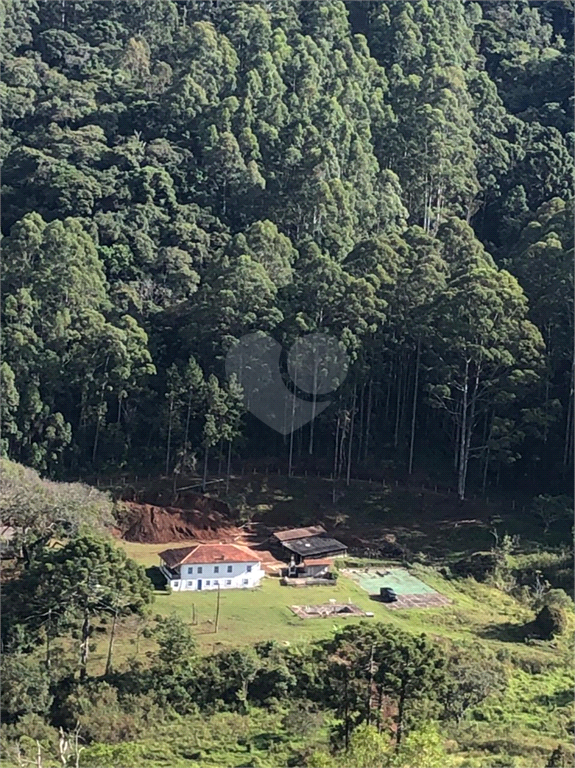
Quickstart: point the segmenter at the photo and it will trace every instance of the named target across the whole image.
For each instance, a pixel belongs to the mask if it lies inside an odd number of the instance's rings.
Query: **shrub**
[[[567,611],[573,611],[574,603],[571,597],[562,589],[551,589],[540,598],[541,606],[536,607],[555,606]]]
[[[538,614],[532,626],[540,638],[550,640],[564,632],[567,626],[567,618],[564,609],[556,605],[545,605]]]
[[[458,561],[452,565],[451,570],[454,575],[460,577],[471,577],[480,582],[485,582],[489,577],[495,573],[496,569],[500,562],[500,559],[496,553],[490,552],[476,552]]]
[[[96,743],[84,749],[80,754],[79,765],[83,768],[100,768],[104,765],[137,765],[143,754],[143,747],[137,743],[126,743],[115,745],[100,743]]]
[[[516,558],[516,566],[513,573],[520,585],[526,584],[532,587],[536,586],[538,581],[548,582],[554,588],[565,590],[569,594],[573,592],[573,552],[569,549],[563,549],[559,551],[543,551],[520,556]]]

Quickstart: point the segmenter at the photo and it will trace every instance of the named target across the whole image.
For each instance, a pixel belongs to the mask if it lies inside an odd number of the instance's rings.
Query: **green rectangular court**
[[[367,572],[357,569],[350,571],[352,578],[359,583],[362,588],[370,594],[379,595],[380,588],[386,587],[394,590],[397,595],[415,595],[438,594],[436,591],[420,580],[409,573],[406,569],[396,568],[391,569],[379,568],[370,568]]]
[[[383,567],[379,568],[372,567],[366,570],[360,569],[350,569],[347,574],[367,592],[374,597],[379,597],[381,587],[386,587],[394,590],[398,598],[395,603],[386,603],[386,607],[390,609],[411,608],[422,608],[439,607],[450,603],[451,601],[402,568],[387,569]]]

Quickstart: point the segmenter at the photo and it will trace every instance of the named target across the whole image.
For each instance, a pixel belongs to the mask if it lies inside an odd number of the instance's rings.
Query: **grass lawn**
[[[156,590],[152,614],[166,616],[175,612],[191,625],[195,611],[196,622],[194,630],[200,648],[207,653],[216,648],[250,644],[261,640],[272,639],[293,644],[327,635],[334,627],[357,621],[383,621],[408,631],[446,637],[463,642],[483,641],[495,650],[512,647],[520,655],[549,657],[555,652],[550,648],[536,648],[513,642],[513,625],[525,624],[533,615],[514,599],[498,590],[471,580],[446,580],[433,567],[415,566],[411,572],[425,583],[452,601],[450,605],[435,608],[390,610],[384,604],[372,599],[356,582],[341,573],[336,585],[294,588],[280,585],[278,577],[267,576],[259,588],[252,590],[221,590],[218,633],[214,632],[217,593],[213,591],[168,593]],[[290,605],[313,605],[327,602],[331,598],[344,603],[350,601],[362,609],[374,613],[374,618],[352,617],[330,617],[326,619],[300,619],[290,611]],[[128,619],[119,630],[116,654],[118,661],[152,648],[152,643],[144,638],[136,638],[136,619]],[[158,552],[171,546],[167,544],[138,544],[121,541],[120,545],[136,560],[147,567],[158,564]],[[103,647],[97,649],[95,656],[105,659]]]
[[[198,542],[178,542],[158,544],[144,544],[120,540],[117,542],[125,551],[128,556],[147,568],[154,566],[158,566],[160,562],[159,553],[171,548],[179,548]]]
[[[570,695],[573,684],[566,640],[557,646],[547,643],[532,645],[517,641],[516,628],[532,618],[532,614],[516,600],[498,590],[471,580],[447,580],[434,568],[419,565],[411,568],[413,575],[452,600],[451,604],[440,608],[391,610],[368,595],[356,582],[341,573],[335,587],[282,587],[277,577],[265,577],[260,588],[253,590],[221,590],[219,632],[214,632],[217,592],[156,592],[151,619],[128,618],[119,625],[114,657],[115,669],[125,668],[135,659],[147,665],[147,655],[156,648],[153,638],[143,636],[142,627],[152,628],[160,617],[176,613],[191,625],[195,607],[196,623],[193,628],[200,650],[205,653],[268,639],[294,644],[325,637],[336,627],[360,621],[381,621],[411,632],[423,632],[439,641],[449,638],[461,647],[481,645],[511,661],[508,687],[504,696],[485,701],[478,716],[456,732],[457,741],[469,756],[502,752],[530,756],[531,763],[517,762],[521,766],[541,763],[544,754],[549,754],[559,741],[564,741],[565,724],[570,721]],[[342,603],[350,600],[361,608],[374,613],[374,618],[332,617],[325,619],[299,619],[290,610],[291,604],[317,604],[327,602],[331,597]],[[96,647],[90,658],[90,673],[97,675],[103,673],[110,627],[107,623],[94,637]],[[157,552],[169,545],[145,545],[122,542],[128,553],[147,567],[157,564]]]

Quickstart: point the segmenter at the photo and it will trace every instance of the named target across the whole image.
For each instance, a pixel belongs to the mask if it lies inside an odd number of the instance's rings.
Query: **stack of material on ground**
[[[291,610],[300,618],[325,618],[337,616],[364,616],[366,613],[352,603],[344,604],[338,604],[330,601],[330,603],[313,606],[306,605],[302,606],[295,605],[291,606]]]

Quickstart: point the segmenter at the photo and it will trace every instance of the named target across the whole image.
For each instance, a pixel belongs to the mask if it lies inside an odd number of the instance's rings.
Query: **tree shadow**
[[[540,704],[546,707],[558,708],[567,707],[571,705],[573,701],[573,690],[568,688],[560,691],[556,691],[549,695],[539,695],[536,700],[538,704]]]
[[[522,624],[516,624],[509,622],[493,624],[487,625],[481,630],[477,634],[484,639],[498,640],[503,642],[516,643],[523,643],[527,635],[526,626]]]

